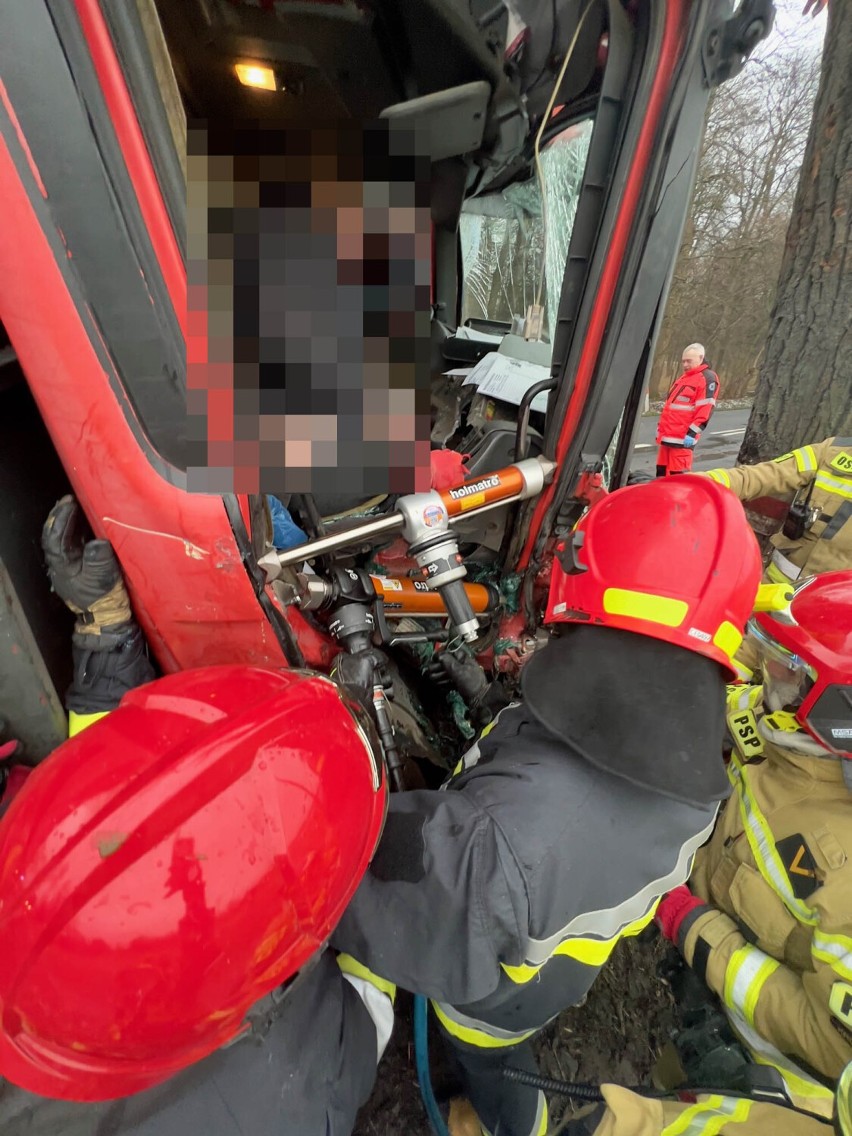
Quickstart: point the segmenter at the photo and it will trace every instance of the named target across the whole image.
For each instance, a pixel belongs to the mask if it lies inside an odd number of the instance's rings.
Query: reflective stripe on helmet
[[[660,1136],[715,1136],[731,1124],[741,1123],[747,1119],[754,1102],[748,1099],[724,1097],[720,1095],[714,1095],[701,1102],[691,1106],[679,1115],[677,1119],[663,1129]]]
[[[791,914],[801,922],[814,926],[818,921],[818,916],[802,901],[796,897],[784,864],[775,846],[771,830],[757,803],[748,781],[748,769],[733,753],[728,766],[728,776],[736,792],[746,835],[758,869],[765,880],[780,898]]]
[[[754,1026],[754,1017],[759,997],[765,982],[779,968],[779,963],[755,947],[746,946],[735,951],[728,962],[725,975],[723,998],[726,1005],[740,1013],[750,1025]]]
[[[727,621],[723,621],[713,637],[713,643],[717,646],[730,658],[732,658],[741,645],[743,638],[742,632]]]
[[[603,594],[603,610],[608,614],[631,617],[671,627],[681,626],[689,610],[689,605],[684,601],[664,596],[618,588],[606,588]]]

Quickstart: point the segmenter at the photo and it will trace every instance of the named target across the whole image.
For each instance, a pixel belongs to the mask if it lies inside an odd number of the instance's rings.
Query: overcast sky
[[[775,0],[777,13],[772,33],[760,48],[758,54],[763,54],[779,46],[783,43],[808,45],[818,50],[822,47],[828,12],[824,11],[814,19],[811,15],[803,16],[804,0]]]

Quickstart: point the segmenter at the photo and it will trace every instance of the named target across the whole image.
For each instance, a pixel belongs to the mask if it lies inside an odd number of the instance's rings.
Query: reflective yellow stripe
[[[706,471],[707,476],[726,487],[731,489],[731,482],[730,477],[727,471],[723,469]]]
[[[75,736],[87,728],[95,722],[107,716],[111,712],[109,711],[87,714],[80,714],[70,711],[69,714],[69,738]]]
[[[849,937],[837,934],[830,934],[816,929],[813,934],[811,952],[813,957],[829,965],[841,977],[852,982],[852,941]]]
[[[559,944],[548,959],[538,965],[526,964],[512,966],[501,963],[501,968],[514,983],[520,985],[530,982],[552,958],[559,955],[569,957],[585,965],[593,967],[600,967],[607,961],[619,939],[637,935],[652,922],[659,901],[655,901],[650,911],[608,939],[595,939],[584,937],[572,937]]]
[[[478,739],[470,749],[466,751],[452,771],[451,776],[442,788],[446,786],[453,778],[476,765],[480,757],[479,744],[496,726],[503,712],[518,705],[515,701],[501,710],[498,714],[482,731]]]
[[[787,1057],[783,1055],[755,1030],[736,1012],[728,1008],[727,1013],[732,1026],[750,1052],[757,1063],[774,1068],[780,1073],[792,1098],[799,1098],[805,1108],[822,1116],[831,1116],[833,1108],[834,1095],[830,1089],[806,1073]]]
[[[395,984],[378,976],[350,955],[342,953],[337,956],[338,966],[342,972],[363,979],[368,982],[390,998],[391,1002],[395,1002],[396,988]]]
[[[815,484],[817,488],[833,495],[837,495],[847,499],[852,499],[852,485],[848,480],[844,481],[836,479],[821,471],[816,475]]]
[[[750,1026],[754,1026],[754,1016],[762,988],[768,979],[779,967],[779,963],[755,947],[747,946],[736,950],[729,960],[725,976],[723,999],[726,1004],[741,1013]]]
[[[775,564],[771,562],[767,565],[766,574],[771,581],[778,584],[789,583],[788,579],[780,569]]]
[[[546,1136],[548,1130],[549,1114],[546,1105],[546,1099],[543,1093],[540,1093],[540,1106],[541,1114],[538,1127],[536,1130],[536,1136]]]
[[[748,709],[753,711],[762,696],[762,685],[753,685],[731,684],[726,687],[726,703],[729,711],[742,710]]]
[[[818,468],[818,464],[815,452],[812,446],[809,445],[792,451],[792,455],[795,459],[797,467],[800,472],[810,472],[814,471]]]
[[[487,1032],[488,1027],[483,1023],[478,1027],[464,1023],[450,1016],[453,1008],[433,1002],[432,1006],[436,1016],[448,1033],[466,1044],[480,1048],[494,1049],[507,1048],[519,1044],[533,1036],[539,1030],[535,1029],[516,1033],[508,1031]]]
[[[837,1107],[837,1120],[842,1136],[852,1136],[852,1062],[849,1062],[841,1073],[838,1082],[836,1095]]]
[[[625,616],[672,627],[680,627],[690,608],[686,602],[662,596],[619,588],[609,588],[604,591],[603,600],[604,611],[609,614]]]
[[[758,869],[768,884],[782,900],[789,911],[800,921],[812,926],[817,924],[818,918],[806,904],[795,896],[785,867],[776,849],[771,830],[758,805],[748,782],[748,771],[736,754],[732,754],[728,767],[728,775],[736,792],[746,835]]]
[[[661,1136],[717,1136],[727,1124],[741,1123],[747,1119],[754,1102],[750,1100],[724,1097],[719,1095],[715,1095],[688,1108],[672,1123],[663,1129]]]
[[[743,633],[728,621],[723,621],[713,638],[713,642],[728,658],[732,658],[741,645],[743,638]]]

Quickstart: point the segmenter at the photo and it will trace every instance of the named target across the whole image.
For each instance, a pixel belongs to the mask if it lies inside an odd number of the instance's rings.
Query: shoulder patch
[[[821,884],[817,874],[817,865],[803,835],[796,833],[776,842],[776,847],[786,870],[796,899],[806,900]]]
[[[732,738],[742,756],[748,760],[760,756],[764,749],[763,741],[758,731],[755,716],[752,709],[746,707],[733,709],[727,716],[728,727]]]
[[[837,981],[832,984],[829,999],[829,1008],[831,1016],[843,1026],[847,1032],[852,1028],[852,983]]]
[[[852,476],[852,454],[842,451],[835,456],[829,464],[830,468],[846,476]]]

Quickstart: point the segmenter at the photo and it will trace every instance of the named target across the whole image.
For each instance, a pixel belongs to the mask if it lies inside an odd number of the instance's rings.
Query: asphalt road
[[[750,412],[748,409],[734,410],[716,410],[696,447],[693,468],[700,470],[731,466],[735,464]],[[641,417],[631,469],[653,472],[656,462],[656,448],[654,441],[657,423],[657,415]]]

